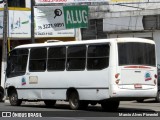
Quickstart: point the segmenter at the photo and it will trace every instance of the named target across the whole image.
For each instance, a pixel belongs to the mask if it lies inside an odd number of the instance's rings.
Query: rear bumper
[[[111,98],[126,98],[127,101],[127,98],[134,98],[132,99],[136,98],[134,99],[139,98],[155,98],[157,94],[157,88],[143,89],[131,89],[120,88],[113,90],[111,94]]]

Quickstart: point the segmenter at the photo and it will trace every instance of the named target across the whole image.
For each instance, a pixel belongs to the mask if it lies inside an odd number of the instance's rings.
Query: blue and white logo
[[[152,79],[150,72],[146,72],[145,75],[145,81],[148,81]]]
[[[26,85],[26,79],[23,77],[21,81],[22,85]]]

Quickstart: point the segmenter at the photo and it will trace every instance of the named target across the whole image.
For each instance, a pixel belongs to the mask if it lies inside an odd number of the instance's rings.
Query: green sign
[[[64,17],[66,28],[66,29],[75,28],[87,28],[88,26],[88,6],[64,6],[63,9],[64,13]]]

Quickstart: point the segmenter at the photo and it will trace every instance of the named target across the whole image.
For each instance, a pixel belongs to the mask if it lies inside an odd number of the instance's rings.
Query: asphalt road
[[[151,100],[147,100],[142,103],[138,103],[135,101],[122,101],[120,104],[119,109],[115,112],[108,112],[102,111],[101,106],[99,105],[94,106],[90,106],[86,109],[88,110],[76,110],[78,111],[71,110],[69,109],[69,105],[67,102],[57,101],[56,105],[55,107],[47,108],[44,104],[43,102],[23,102],[21,106],[11,106],[8,101],[4,103],[2,101],[0,104],[0,115],[2,118],[2,112],[3,112],[5,116],[6,113],[4,112],[10,112],[12,117],[17,118],[17,116],[20,117],[36,117],[34,116],[41,117],[53,117],[59,120],[60,118],[64,120],[68,119],[75,120],[93,120],[98,117],[98,119],[106,120],[106,118],[112,118],[116,117],[120,119],[126,117],[136,118],[143,117],[141,120],[143,120],[145,116],[146,117],[150,119],[160,117],[160,103],[156,103],[154,100],[150,99]],[[150,115],[151,116],[146,116],[146,115]]]

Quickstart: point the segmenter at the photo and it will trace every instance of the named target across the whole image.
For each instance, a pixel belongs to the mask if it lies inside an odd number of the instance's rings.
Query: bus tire
[[[156,102],[158,102],[159,104],[160,100],[160,91],[158,91],[157,94],[156,98]]]
[[[118,111],[117,110],[119,106],[119,103],[121,102],[117,101],[109,101],[105,100],[101,102],[101,106],[104,111],[112,111],[110,112],[114,111]]]
[[[22,102],[23,101],[18,99],[18,95],[16,90],[12,90],[9,95],[9,100],[11,105],[14,106],[20,106]]]
[[[82,109],[86,109],[88,106],[88,102],[86,101],[81,101],[79,100],[79,96],[77,92],[75,91],[74,91],[70,93],[69,97],[69,101],[70,109],[75,110]]]
[[[69,97],[69,101],[70,109],[75,110],[79,109],[79,97],[77,92],[75,91],[74,91],[70,93]]]
[[[44,102],[47,107],[51,107],[55,105],[56,104],[56,100],[45,100]]]

